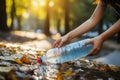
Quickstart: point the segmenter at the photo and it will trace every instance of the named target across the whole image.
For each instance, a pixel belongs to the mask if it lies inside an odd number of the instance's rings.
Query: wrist
[[[71,41],[73,38],[72,34],[69,32],[70,33],[66,34],[67,38]]]
[[[105,41],[106,39],[107,38],[103,35],[100,35],[99,38],[100,40]]]

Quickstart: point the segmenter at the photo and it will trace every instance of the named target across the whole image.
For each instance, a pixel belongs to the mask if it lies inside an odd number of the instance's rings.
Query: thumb
[[[94,43],[92,41],[92,40],[90,40],[83,45],[86,45]]]
[[[58,46],[61,41],[61,39],[60,39],[56,41],[55,41],[53,45],[53,48],[59,47]]]
[[[59,47],[63,46],[63,41],[61,41],[58,46]]]

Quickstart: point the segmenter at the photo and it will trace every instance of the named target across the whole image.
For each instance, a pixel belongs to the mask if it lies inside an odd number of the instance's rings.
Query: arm
[[[90,52],[89,55],[94,55],[98,54],[101,49],[102,46],[104,41],[109,38],[109,37],[113,35],[119,31],[120,31],[120,18],[117,22],[106,31],[100,35],[94,38],[93,38],[88,42],[85,44],[90,44],[90,43],[94,44],[93,48]]]
[[[90,30],[95,27],[102,17],[107,5],[108,4],[106,4],[101,0],[100,1],[95,10],[91,17],[85,22],[82,24],[77,28],[73,30],[65,35],[60,39],[54,42],[53,47],[60,47],[64,45],[69,43],[72,39],[80,35],[81,35],[86,32]]]
[[[91,17],[85,22],[82,24],[77,28],[67,34],[68,35],[70,39],[72,39],[80,35],[81,35],[86,32],[90,30],[96,26],[101,19],[103,15],[106,8],[107,4],[106,4],[101,0],[100,1],[95,10]]]
[[[120,31],[120,18],[117,22],[106,31],[99,36],[104,40],[104,41],[108,38],[113,35],[119,31]]]

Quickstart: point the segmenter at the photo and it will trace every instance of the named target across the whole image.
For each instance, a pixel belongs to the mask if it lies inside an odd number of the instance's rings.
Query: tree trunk
[[[65,4],[66,2],[65,7],[65,34],[69,32],[70,31],[69,22],[69,1],[67,0],[65,0]],[[67,4],[67,5],[66,6],[66,4]]]
[[[36,30],[39,29],[40,29],[40,25],[39,20],[37,15],[36,18]]]
[[[21,30],[21,16],[17,16],[18,28],[18,30]]]
[[[47,0],[47,12],[46,19],[45,23],[44,32],[46,35],[50,36],[50,30],[49,32],[50,26],[50,15],[49,17],[50,13],[49,8],[50,10],[49,5],[49,0]]]
[[[16,0],[13,0],[11,12],[11,18],[12,22],[10,28],[12,31],[14,28],[14,18],[16,14],[15,1]]]
[[[9,29],[7,25],[7,20],[6,7],[6,0],[0,0],[0,30],[3,31],[9,31]]]
[[[60,28],[60,18],[58,18],[57,28],[57,32],[60,33],[61,33]]]

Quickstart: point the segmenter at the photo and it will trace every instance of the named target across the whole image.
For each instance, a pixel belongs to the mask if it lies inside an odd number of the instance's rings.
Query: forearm
[[[102,38],[103,42],[104,41],[109,38],[109,37],[113,35],[119,31],[120,31],[120,18],[117,22],[106,31],[99,36]]]
[[[80,36],[84,33],[88,32],[90,30],[94,27],[96,27],[94,26],[98,23],[94,23],[94,21],[90,19],[88,19],[88,20],[75,29],[68,33],[67,36],[68,34],[71,39],[72,39],[78,36]]]
[[[92,15],[89,19],[77,28],[73,30],[66,35],[68,35],[70,39],[72,39],[85,33],[89,31],[96,26],[101,19],[103,15],[106,8],[107,4],[106,5],[103,1],[102,3],[102,0],[100,0],[100,1]]]

